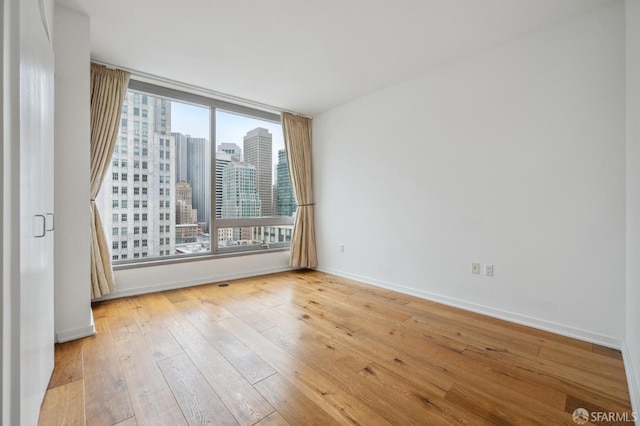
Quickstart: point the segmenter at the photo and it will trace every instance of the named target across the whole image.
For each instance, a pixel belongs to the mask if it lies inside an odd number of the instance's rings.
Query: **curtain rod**
[[[143,72],[129,68],[120,66],[97,60],[92,58],[90,62],[110,68],[117,69],[129,72],[134,79],[138,78],[150,83],[169,85],[195,94],[205,95],[214,99],[223,100],[242,105],[251,107],[273,113],[279,114],[283,112],[308,118],[313,118],[309,116],[263,103],[204,88],[199,86],[189,84]]]

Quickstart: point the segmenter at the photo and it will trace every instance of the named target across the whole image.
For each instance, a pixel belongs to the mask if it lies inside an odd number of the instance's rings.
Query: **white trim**
[[[622,353],[625,369],[630,398],[633,412],[639,414],[640,414],[640,389],[639,384],[636,380],[636,376],[634,367],[634,359],[630,352],[629,347],[625,341],[622,348]],[[640,426],[640,416],[636,422],[636,426]]]
[[[57,343],[62,343],[78,339],[95,335],[96,331],[93,323],[88,326],[70,330],[60,332],[56,334],[56,339]]]
[[[152,286],[148,286],[112,292],[105,296],[98,298],[92,300],[95,302],[108,300],[157,292],[195,286],[223,281],[229,280],[246,278],[294,270],[299,268],[293,268],[286,266],[280,266],[278,267],[268,268],[246,272],[246,271],[215,276],[198,278],[193,280],[185,281],[179,281]]]
[[[85,327],[80,328],[59,333],[56,333],[56,343],[62,343],[78,339],[95,335],[96,332],[94,320],[93,312],[90,308],[90,325]]]
[[[477,313],[550,332],[620,350],[623,346],[623,340],[615,337],[608,336],[590,331],[511,312],[441,295],[398,285],[330,268],[319,267],[317,270],[366,283],[372,285],[410,295]]]

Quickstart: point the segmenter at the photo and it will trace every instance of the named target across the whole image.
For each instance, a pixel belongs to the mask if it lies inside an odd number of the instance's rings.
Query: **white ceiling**
[[[426,72],[479,51],[508,41],[584,12],[610,0],[219,0],[57,0],[61,3],[90,15],[92,56],[96,60],[263,103],[287,110],[312,115],[379,89]]]

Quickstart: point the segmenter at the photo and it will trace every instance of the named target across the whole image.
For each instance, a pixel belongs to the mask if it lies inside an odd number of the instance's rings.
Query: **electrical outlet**
[[[485,275],[488,276],[493,276],[494,274],[494,266],[489,264],[485,265]]]
[[[472,266],[471,270],[472,274],[480,274],[480,264],[478,263],[472,263]]]
[[[344,244],[340,244],[339,247],[339,252],[343,253],[345,250],[345,248]]]

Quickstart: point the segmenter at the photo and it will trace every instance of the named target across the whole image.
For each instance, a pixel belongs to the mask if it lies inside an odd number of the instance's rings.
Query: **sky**
[[[267,128],[273,136],[273,145],[274,163],[277,163],[277,151],[284,148],[284,144],[281,125],[277,123],[269,122],[220,111],[216,111],[216,143],[235,143],[243,150],[243,139],[247,132],[258,127]],[[172,101],[171,110],[171,131],[180,133],[194,137],[202,137],[210,140],[209,121],[209,109],[179,102]]]

